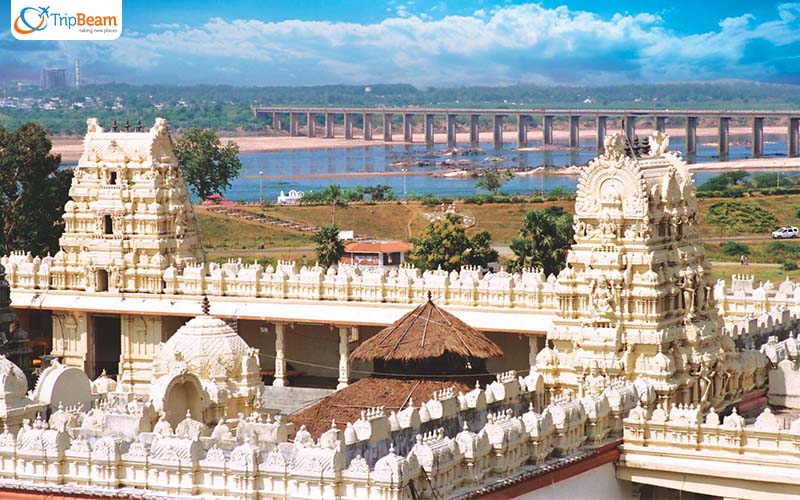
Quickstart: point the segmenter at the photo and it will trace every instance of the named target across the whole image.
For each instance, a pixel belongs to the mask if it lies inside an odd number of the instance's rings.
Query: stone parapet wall
[[[167,495],[212,495],[216,498],[244,499],[267,498],[316,499],[408,499],[412,488],[423,498],[447,498],[469,491],[488,481],[519,474],[563,457],[576,456],[619,435],[624,417],[640,399],[633,384],[611,384],[601,396],[578,399],[559,397],[549,401],[538,373],[522,378],[508,371],[486,386],[461,395],[453,389],[442,390],[429,401],[387,414],[382,407],[365,410],[360,418],[341,429],[334,426],[315,440],[302,428],[288,441],[292,426],[282,419],[264,420],[255,414],[240,422],[234,433],[222,423],[212,430],[188,417],[172,430],[163,422],[133,438],[113,437],[102,429],[123,417],[140,422],[148,413],[115,404],[110,392],[86,417],[76,410],[59,410],[46,422],[27,423],[15,436],[7,430],[0,435],[0,481],[15,480],[23,487],[103,488],[108,491],[136,488]]]

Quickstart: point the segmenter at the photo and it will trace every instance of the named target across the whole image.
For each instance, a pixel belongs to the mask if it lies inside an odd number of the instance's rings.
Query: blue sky
[[[800,3],[690,0],[637,2],[580,0],[564,2],[393,0],[368,2],[351,0],[171,1],[123,0],[123,37],[109,42],[27,42],[14,40],[9,31],[9,17],[4,17],[0,39],[0,80],[36,79],[42,67],[72,67],[78,57],[86,80],[98,82],[117,81],[135,83],[222,83],[242,85],[273,85],[345,83],[356,84],[402,82],[420,86],[538,84],[600,84],[738,79],[800,83]],[[10,0],[4,0],[8,13]]]

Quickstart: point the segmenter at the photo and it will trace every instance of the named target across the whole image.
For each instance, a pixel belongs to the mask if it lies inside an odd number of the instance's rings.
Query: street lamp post
[[[263,195],[263,171],[259,171],[260,191],[260,203],[262,206],[264,202]]]
[[[406,179],[406,174],[409,170],[404,168],[403,170],[402,168],[403,176],[403,197],[405,201],[407,198]]]

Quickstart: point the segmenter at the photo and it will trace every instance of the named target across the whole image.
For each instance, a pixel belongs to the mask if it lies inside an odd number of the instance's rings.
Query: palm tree
[[[339,262],[344,252],[344,243],[339,237],[339,228],[334,225],[323,225],[318,232],[314,235],[313,240],[316,244],[317,262],[324,267],[331,267]]]

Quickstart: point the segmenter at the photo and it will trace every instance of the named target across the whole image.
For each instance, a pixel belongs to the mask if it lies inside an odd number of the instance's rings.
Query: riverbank
[[[232,140],[239,145],[240,153],[249,153],[279,151],[339,148],[350,148],[384,146],[403,144],[401,131],[394,131],[394,142],[384,142],[382,131],[378,128],[372,133],[376,140],[368,141],[361,139],[343,139],[344,131],[336,129],[336,138],[329,139],[320,137],[309,138],[304,136],[291,137],[287,135],[269,136],[250,136],[220,137],[223,143]],[[83,137],[53,137],[52,153],[61,154],[63,161],[74,162],[79,159],[82,151]],[[594,135],[596,131],[594,127],[582,127],[580,132],[585,144],[594,144]],[[714,127],[697,128],[697,137],[716,138],[719,131]],[[749,127],[730,127],[730,136],[749,136],[752,132]],[[786,135],[786,128],[779,126],[764,127],[764,135]],[[569,130],[554,130],[554,141],[566,143],[569,137]],[[514,144],[516,140],[516,129],[509,128],[504,131],[504,139],[506,143]],[[685,128],[668,128],[667,133],[673,137],[684,137]],[[541,140],[541,129],[528,130],[528,141]],[[490,144],[493,140],[493,132],[483,131],[480,135],[480,142]],[[469,144],[469,132],[458,132],[457,144]],[[446,133],[435,133],[434,144],[447,144]],[[414,133],[415,145],[423,142],[424,136],[421,130]],[[643,135],[650,132],[645,130],[639,130]],[[704,144],[711,144],[711,141],[703,141]],[[356,137],[360,132],[356,131]]]

